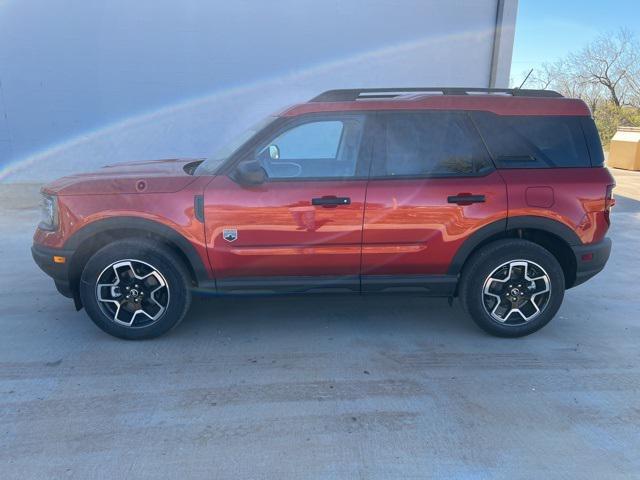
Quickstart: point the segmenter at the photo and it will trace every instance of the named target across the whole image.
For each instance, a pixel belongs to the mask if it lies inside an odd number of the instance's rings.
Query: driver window
[[[318,120],[297,125],[281,133],[260,149],[258,156],[270,179],[303,178],[330,178],[351,177],[355,175],[360,139],[362,131],[362,120],[358,117],[351,118]]]

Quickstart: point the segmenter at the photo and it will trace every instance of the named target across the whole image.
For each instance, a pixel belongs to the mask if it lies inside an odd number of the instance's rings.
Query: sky
[[[635,32],[640,40],[640,0],[519,0],[511,75],[514,82],[521,81],[531,68],[538,68],[542,63],[551,62],[581,48],[602,33],[610,32],[625,27]]]

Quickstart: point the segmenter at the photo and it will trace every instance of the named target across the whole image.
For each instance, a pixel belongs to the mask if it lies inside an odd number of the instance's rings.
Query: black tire
[[[98,327],[108,334],[124,339],[136,340],[157,337],[177,326],[183,319],[191,303],[190,277],[183,263],[169,248],[158,242],[146,239],[135,239],[131,238],[113,242],[94,253],[84,267],[80,282],[79,291],[82,302],[89,316]],[[120,307],[114,302],[99,302],[98,297],[98,280],[103,281],[113,270],[113,265],[121,261],[132,261],[132,271],[127,265],[123,265],[117,278],[124,277],[116,293],[117,300],[127,302]],[[124,281],[146,282],[140,289],[143,293],[136,293],[136,304],[132,306],[131,300],[124,300]],[[114,320],[112,310],[122,308],[116,317],[133,317],[132,326],[127,326]],[[153,272],[152,278],[141,281],[130,275],[139,267],[146,270],[137,269],[140,276],[148,275],[153,269],[158,275]],[[150,311],[156,319],[152,320],[149,315],[136,315],[136,308]],[[113,295],[109,287],[101,287],[101,296]],[[148,298],[153,296],[153,303]]]
[[[529,241],[518,239],[507,239],[496,241],[486,245],[476,252],[469,260],[463,270],[459,294],[463,307],[478,326],[490,334],[501,337],[519,337],[531,334],[545,326],[556,314],[563,300],[565,288],[564,272],[556,258],[547,250],[539,245]],[[548,281],[550,290],[548,295],[541,293],[533,296],[536,305],[526,304],[526,297],[516,301],[525,303],[511,303],[512,299],[519,298],[508,292],[519,292],[514,295],[532,295],[512,283],[506,272],[512,272],[510,262],[525,260],[534,273],[531,277],[540,274],[540,266],[546,274],[546,278],[529,284],[533,292],[544,291]],[[531,316],[530,321],[525,321],[524,315],[512,310],[515,305],[521,305],[526,314]],[[491,312],[498,316],[500,311],[509,312],[502,315],[507,321],[501,322],[491,316]],[[516,263],[512,276],[517,276],[524,269]],[[491,285],[489,292],[496,293],[495,297],[484,293],[485,285]],[[499,280],[489,280],[490,275]],[[509,285],[513,285],[513,289],[509,290]]]

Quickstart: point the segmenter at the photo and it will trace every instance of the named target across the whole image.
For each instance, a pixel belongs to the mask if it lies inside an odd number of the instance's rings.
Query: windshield
[[[275,116],[268,116],[261,121],[249,128],[229,142],[224,145],[197,167],[194,173],[196,175],[210,175],[215,174],[219,167],[236,151],[256,134],[272,122],[278,118]]]

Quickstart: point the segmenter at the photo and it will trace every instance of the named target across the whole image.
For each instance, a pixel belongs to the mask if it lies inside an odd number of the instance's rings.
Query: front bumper
[[[69,298],[73,298],[73,293],[71,287],[71,281],[69,268],[69,264],[73,251],[69,250],[57,249],[46,247],[38,244],[34,244],[31,248],[32,255],[37,265],[48,275],[54,280],[56,287],[61,294]],[[65,263],[58,263],[54,262],[54,257],[65,257]]]
[[[576,277],[574,283],[570,286],[576,286],[583,283],[601,271],[604,267],[609,258],[612,245],[611,238],[605,238],[600,242],[587,245],[571,246],[576,262]]]

